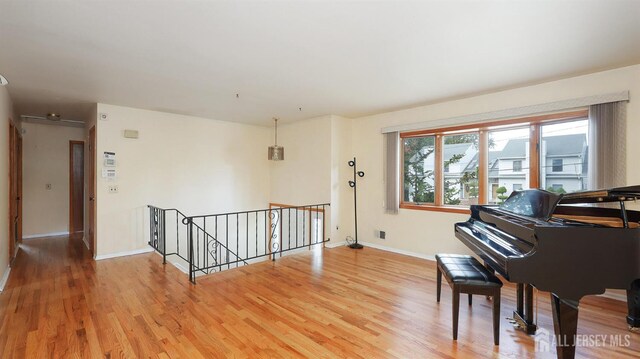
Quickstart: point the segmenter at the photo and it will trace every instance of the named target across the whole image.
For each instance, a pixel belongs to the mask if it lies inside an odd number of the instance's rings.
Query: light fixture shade
[[[269,146],[268,151],[268,159],[270,160],[277,161],[284,160],[284,148],[280,146],[276,145],[274,146]]]
[[[284,148],[280,146],[278,146],[277,141],[277,125],[278,119],[274,117],[275,131],[275,141],[274,146],[269,146],[268,151],[268,159],[270,160],[277,161],[284,160]]]

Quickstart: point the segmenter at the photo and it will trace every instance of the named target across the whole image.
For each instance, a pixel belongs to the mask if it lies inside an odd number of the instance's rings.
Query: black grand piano
[[[517,283],[517,307],[514,313],[514,320],[529,334],[535,333],[536,327],[533,321],[533,287],[543,291],[551,292],[551,299],[558,358],[573,358],[575,354],[574,340],[577,329],[579,300],[584,296],[603,293],[607,288],[627,290],[628,315],[626,319],[630,328],[640,328],[640,212],[626,209],[625,204],[640,198],[640,185],[603,190],[585,191],[561,195],[542,190],[515,191],[502,205],[471,205],[471,219],[455,225],[455,236],[483,259],[486,265],[496,271],[509,281]]]

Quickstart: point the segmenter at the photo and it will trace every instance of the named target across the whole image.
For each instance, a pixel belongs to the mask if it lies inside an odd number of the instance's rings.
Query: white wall
[[[285,161],[270,161],[270,171],[271,179],[270,198],[271,202],[292,205],[305,205],[325,203],[331,200],[331,116],[324,116],[279,126],[278,131],[278,144],[285,148]],[[269,129],[270,133],[271,145],[273,141],[273,129]],[[263,150],[265,159],[267,157],[266,150]]]
[[[97,121],[97,246],[96,255],[99,256],[148,248],[148,212],[146,206],[150,204],[162,207],[178,208],[188,215],[217,213],[230,211],[267,208],[269,200],[269,164],[267,158],[267,149],[270,143],[270,128],[102,104],[98,104],[97,114],[106,113],[108,121]],[[101,177],[102,155],[104,151],[115,152],[117,161],[117,179],[112,183]],[[125,129],[139,130],[139,139],[129,139],[122,137]],[[108,185],[118,185],[119,192],[114,194],[108,193]]]
[[[354,236],[353,201],[353,189],[348,186],[348,181],[353,179],[353,169],[348,166],[348,161],[353,158],[352,141],[352,120],[347,118],[332,116],[332,129],[331,142],[332,140],[331,187],[331,245],[344,244],[346,236]],[[358,183],[368,180],[368,175],[366,172],[364,178],[358,178]]]
[[[353,236],[353,192],[347,183],[352,178],[352,170],[346,163],[354,157],[351,148],[351,119],[335,116],[325,116],[279,126],[278,142],[285,148],[285,160],[271,163],[271,182],[270,201],[276,203],[299,205],[330,203],[327,215],[327,234],[331,240],[331,244],[343,243],[347,235]]]
[[[69,219],[69,140],[83,141],[84,130],[80,128],[52,125],[23,123],[23,237],[33,237],[68,233]],[[46,184],[51,184],[51,190],[46,190]]]
[[[362,181],[359,193],[367,193],[359,197],[359,234],[361,240],[398,249],[425,255],[431,255],[441,252],[468,252],[465,246],[455,238],[453,228],[455,222],[467,220],[469,215],[401,209],[397,215],[384,214],[384,198],[383,163],[383,136],[380,129],[390,126],[439,120],[457,116],[481,113],[582,97],[629,90],[631,98],[627,108],[627,183],[632,184],[640,183],[640,167],[633,162],[636,153],[640,153],[640,142],[635,139],[636,134],[640,132],[640,101],[634,98],[640,95],[640,65],[628,67],[536,85],[404,110],[359,118],[354,120],[353,127],[354,151],[358,157],[360,166],[367,172],[368,177],[366,181]],[[387,230],[387,237],[385,241],[374,238],[374,229]]]
[[[9,213],[9,133],[9,119],[13,119],[13,106],[6,87],[0,86],[0,280],[4,279],[8,272],[9,260],[10,256],[9,251],[9,225],[8,221]]]

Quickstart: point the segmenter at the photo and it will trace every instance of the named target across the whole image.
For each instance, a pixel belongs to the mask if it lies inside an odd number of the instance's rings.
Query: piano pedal
[[[640,333],[640,327],[636,327],[629,325],[628,327],[628,331],[634,333]]]

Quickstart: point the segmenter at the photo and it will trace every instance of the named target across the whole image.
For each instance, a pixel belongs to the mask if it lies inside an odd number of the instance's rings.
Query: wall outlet
[[[377,238],[385,240],[386,238],[386,232],[384,231],[379,230],[375,230],[375,234]]]
[[[118,193],[118,185],[109,185],[108,188],[108,192],[111,193]]]

